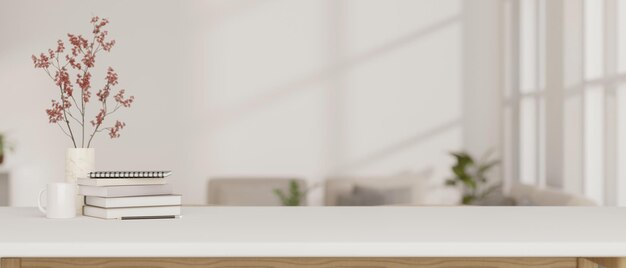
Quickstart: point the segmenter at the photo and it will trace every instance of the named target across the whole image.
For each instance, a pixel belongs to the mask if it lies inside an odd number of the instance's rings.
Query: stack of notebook
[[[77,182],[79,186],[79,193],[84,196],[83,215],[107,219],[141,219],[164,218],[175,218],[181,215],[181,196],[173,194],[172,186],[167,184],[166,177],[171,175],[171,171],[125,172],[98,171],[89,173],[88,178],[79,178]]]

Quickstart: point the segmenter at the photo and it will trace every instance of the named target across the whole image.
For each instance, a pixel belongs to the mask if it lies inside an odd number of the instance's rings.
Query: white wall
[[[176,175],[171,179],[187,204],[206,203],[206,181],[213,176],[300,176],[316,182],[331,174],[383,175],[411,171],[431,170],[435,182],[446,178],[452,160],[447,153],[464,147],[477,154],[498,144],[500,125],[495,112],[499,109],[499,54],[493,51],[498,48],[498,1],[311,1],[2,1],[0,7],[0,131],[8,131],[18,150],[9,159],[14,193],[12,205],[34,205],[36,192],[47,182],[63,180],[64,151],[70,144],[54,125],[49,125],[44,111],[53,95],[51,83],[41,71],[32,68],[30,55],[53,46],[56,39],[68,32],[86,32],[91,14],[110,18],[110,35],[117,40],[117,47],[98,64],[115,66],[120,75],[120,84],[137,98],[135,107],[118,115],[128,124],[119,140],[111,141],[102,135],[96,142],[98,169],[173,169]],[[321,190],[311,197],[311,204],[321,204]]]

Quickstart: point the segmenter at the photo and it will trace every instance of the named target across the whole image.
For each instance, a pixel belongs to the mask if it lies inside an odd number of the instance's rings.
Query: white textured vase
[[[77,178],[86,178],[89,172],[94,171],[95,167],[95,148],[68,148],[66,152],[66,161],[65,172],[66,182],[72,183],[76,183]]]
[[[72,183],[78,187],[76,184],[77,178],[86,178],[88,175],[88,173],[95,170],[95,148],[68,148],[66,152],[66,159],[65,174],[66,182]],[[76,201],[76,206],[78,215],[82,215],[82,206],[84,202],[83,197],[77,194]]]

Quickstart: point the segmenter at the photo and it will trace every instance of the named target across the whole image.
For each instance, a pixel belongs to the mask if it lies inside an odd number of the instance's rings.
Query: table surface
[[[107,220],[85,217],[70,219],[45,219],[36,208],[6,208],[0,208],[0,257],[225,257],[482,257],[576,257],[622,257],[626,256],[626,208],[604,207],[183,207],[183,218],[172,220]]]

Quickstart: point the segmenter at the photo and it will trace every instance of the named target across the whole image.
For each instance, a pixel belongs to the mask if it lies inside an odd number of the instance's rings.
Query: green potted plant
[[[289,189],[287,193],[286,193],[280,189],[274,189],[273,192],[280,200],[283,206],[300,206],[303,202],[306,197],[307,191],[305,190],[301,190],[299,183],[295,180],[289,180]]]
[[[498,188],[501,184],[490,185],[486,176],[487,173],[495,166],[499,164],[499,160],[489,160],[490,153],[488,153],[478,161],[477,161],[469,154],[465,152],[450,153],[456,159],[456,163],[451,168],[454,176],[446,181],[445,184],[449,186],[461,187],[462,191],[462,204],[474,204],[482,199],[494,190]]]
[[[4,135],[0,133],[0,163],[1,165],[4,161],[5,144],[4,143]]]
[[[5,156],[8,151],[12,151],[13,147],[6,141],[6,135],[2,133],[0,133],[0,165],[4,163]]]

